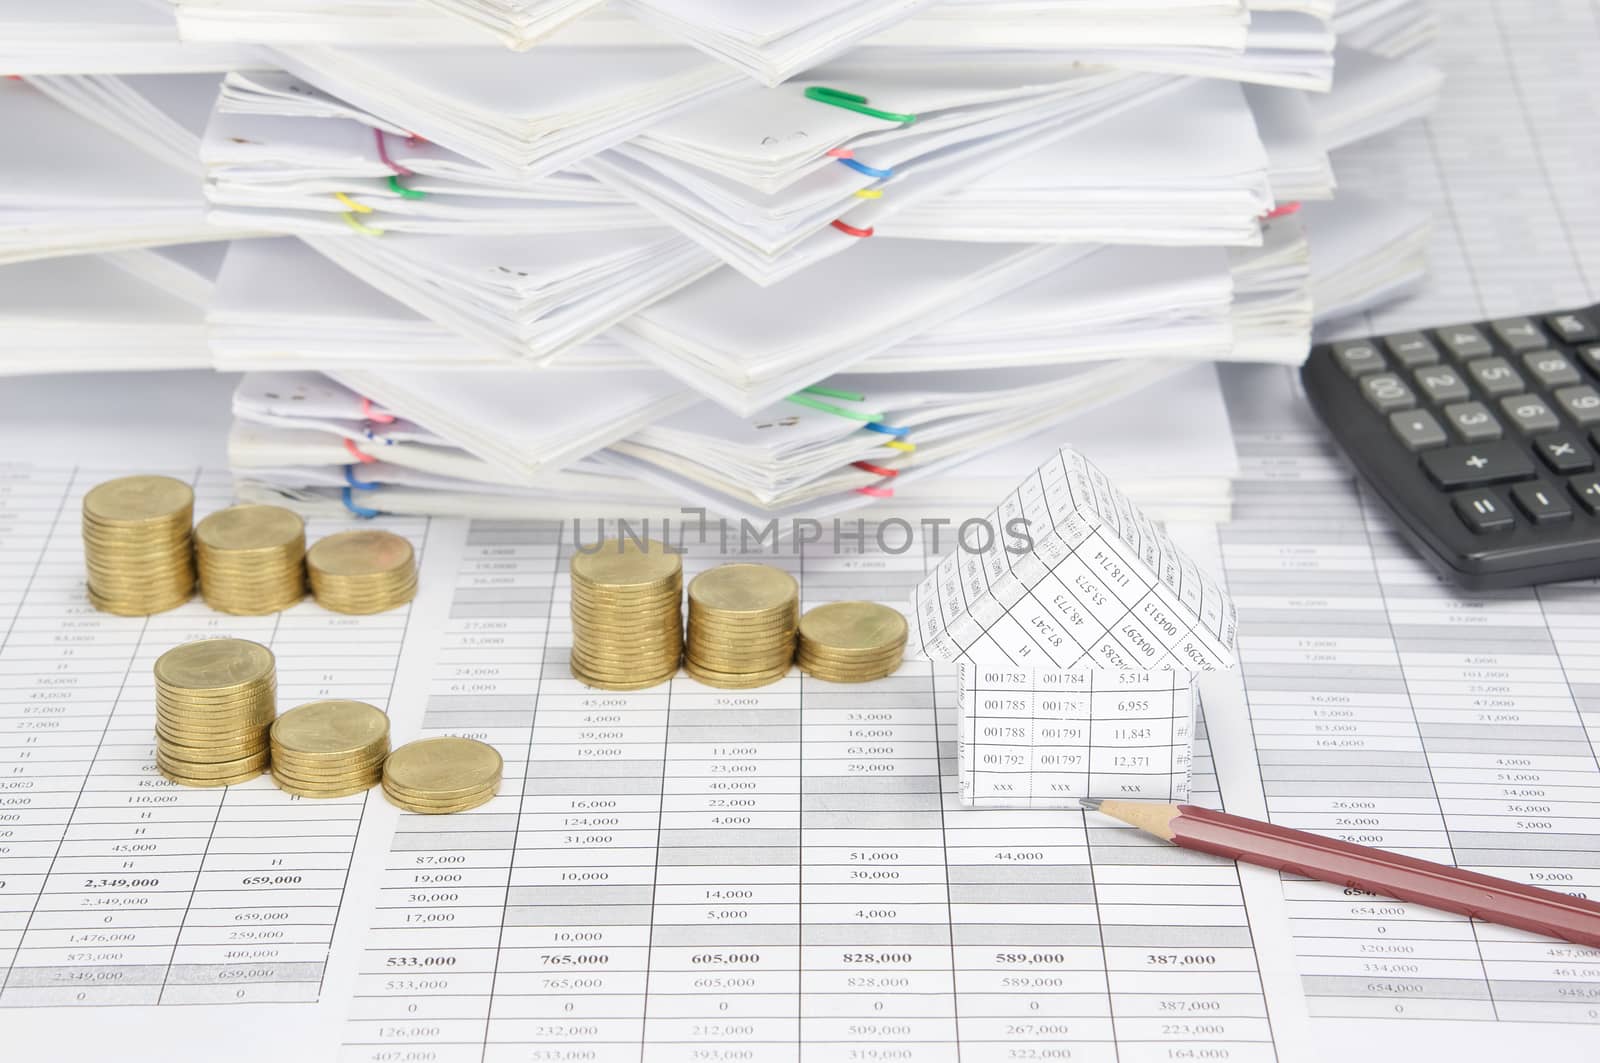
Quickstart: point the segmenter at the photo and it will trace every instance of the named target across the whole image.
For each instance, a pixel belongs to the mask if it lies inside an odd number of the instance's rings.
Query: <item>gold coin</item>
[[[878,666],[872,669],[856,671],[837,670],[800,660],[798,664],[805,673],[816,679],[836,683],[855,683],[875,681],[895,674],[900,668],[901,662]]]
[[[719,614],[762,614],[779,611],[791,603],[798,601],[798,584],[790,574],[769,565],[749,563],[733,563],[719,566],[700,573],[689,583],[688,592],[691,609],[707,609]]]
[[[279,715],[270,727],[273,746],[296,758],[338,758],[361,754],[381,744],[387,746],[390,720],[383,711],[367,703],[345,700],[326,700],[304,704]]]
[[[413,741],[396,749],[384,764],[384,785],[412,796],[438,800],[477,791],[498,781],[503,769],[503,759],[494,747],[479,741],[457,737],[440,737]]]
[[[285,508],[271,505],[243,504],[229,507],[209,514],[195,526],[193,534],[197,549],[222,553],[226,555],[290,552],[304,545],[304,521],[299,515]]]
[[[588,588],[633,589],[648,589],[682,577],[682,555],[670,552],[666,544],[656,540],[647,540],[643,545],[632,539],[605,540],[590,552],[577,552],[572,555],[569,565],[570,578],[575,586],[582,585]]]
[[[670,669],[656,675],[641,678],[615,679],[588,674],[580,666],[569,663],[569,669],[575,679],[587,686],[611,691],[637,691],[660,686],[672,680],[679,670],[676,661]]]
[[[691,662],[685,661],[684,670],[689,676],[704,685],[727,689],[745,689],[768,685],[785,677],[789,670],[789,665],[761,672],[745,673],[736,673],[716,671],[709,671],[695,667]]]
[[[174,756],[158,748],[156,752],[156,761],[159,766],[193,778],[208,778],[234,775],[247,770],[265,770],[269,760],[269,754],[265,750],[240,757],[225,759],[190,761]]]
[[[178,785],[199,788],[213,788],[249,782],[264,773],[264,768],[249,769],[231,777],[211,778],[186,775],[158,765],[158,769],[165,778]]]
[[[498,793],[498,787],[491,788],[478,794],[447,803],[436,803],[420,801],[395,792],[385,787],[384,792],[386,799],[392,804],[404,811],[428,815],[450,814],[469,810],[490,802]]]
[[[379,784],[376,778],[351,782],[331,787],[309,786],[287,777],[274,768],[271,773],[274,783],[284,791],[304,798],[315,799],[333,799],[349,796],[367,791]]]
[[[116,596],[104,596],[96,594],[92,588],[87,588],[87,597],[91,605],[99,611],[122,616],[147,616],[177,608],[189,601],[193,593],[191,587],[164,597],[145,599],[133,599]]]
[[[907,623],[900,611],[875,602],[861,601],[846,601],[819,605],[806,612],[800,621],[801,638],[806,641],[836,652],[869,654],[904,644],[908,635]]]
[[[242,639],[221,638],[200,640],[182,644],[166,652],[154,663],[155,680],[165,687],[217,695],[246,690],[274,675],[274,658],[271,651],[257,643]]]
[[[116,479],[99,484],[85,494],[82,505],[84,518],[103,524],[136,524],[170,521],[186,512],[192,516],[194,494],[189,485],[170,477],[141,475]]]
[[[689,628],[686,634],[686,641],[695,644],[702,644],[720,647],[768,647],[795,642],[796,631],[792,626],[746,631],[708,630],[702,626],[696,625]]]
[[[337,533],[318,540],[307,553],[307,561],[313,572],[339,577],[372,577],[413,570],[415,553],[409,541],[395,533],[374,529],[360,529]]]

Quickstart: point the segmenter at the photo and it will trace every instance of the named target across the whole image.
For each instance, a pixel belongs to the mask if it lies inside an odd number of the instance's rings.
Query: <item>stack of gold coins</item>
[[[101,483],[86,493],[82,506],[82,528],[89,600],[97,609],[119,615],[144,616],[174,608],[191,598],[196,580],[191,535],[194,496],[191,488],[181,481],[161,476],[132,476]]]
[[[659,541],[607,540],[591,553],[575,553],[570,563],[573,640],[570,662],[573,675],[586,685],[613,690],[638,690],[666,682],[676,673],[682,653],[682,560]]]
[[[908,635],[908,626],[904,617],[898,610],[874,602],[849,601],[820,605],[807,612],[800,620],[797,662],[804,671],[815,678],[837,683],[865,682],[885,677],[897,671],[901,664]]]
[[[210,639],[183,644],[164,653],[155,663],[156,707],[156,760],[163,775],[175,783],[193,786],[221,786],[245,781],[261,774],[269,763],[269,731],[276,712],[276,680],[273,654],[263,645],[240,639]]]
[[[371,705],[358,701],[330,700],[304,704],[277,717],[271,728],[271,767],[274,780],[283,790],[308,798],[335,798],[364,791],[381,782],[384,762],[389,752],[389,720],[384,712]]]
[[[303,519],[290,510],[274,505],[237,505],[208,515],[193,529],[201,595],[214,610],[237,615],[262,615],[282,611],[300,600],[305,594],[305,539]]]
[[[494,747],[474,740],[456,737],[441,737],[410,742],[389,755],[383,766],[382,781],[385,794],[391,803],[407,811],[428,814],[440,814],[463,811],[482,805],[496,796],[502,778],[503,760]]]
[[[330,535],[316,542],[306,554],[306,565],[312,591],[318,604],[332,611],[349,614],[375,614],[406,604],[416,595],[417,579],[414,551],[408,540],[392,533],[379,530],[355,530]]]
[[[700,682],[723,688],[748,688],[771,683],[786,674],[794,660],[799,597],[797,581],[787,573],[767,565],[740,563],[721,565],[698,575],[689,583],[685,670]]]

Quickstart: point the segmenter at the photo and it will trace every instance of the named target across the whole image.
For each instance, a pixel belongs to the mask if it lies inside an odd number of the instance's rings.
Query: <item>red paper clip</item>
[[[377,148],[377,152],[382,162],[401,176],[414,176],[414,171],[393,161],[387,151],[384,133],[381,129],[374,127],[373,132]]]
[[[1282,205],[1261,215],[1261,220],[1272,220],[1281,217],[1289,216],[1299,212],[1302,207],[1302,202],[1294,201]]]
[[[364,419],[377,424],[392,424],[397,419],[394,415],[373,409],[372,400],[367,397],[362,397],[361,410]]]
[[[863,229],[852,226],[840,219],[836,219],[830,223],[836,229],[849,235],[859,238],[866,238],[874,235],[874,229],[870,227]]]
[[[854,149],[842,148],[829,149],[825,154],[829,157],[840,159],[850,159],[854,158]]]
[[[377,459],[363,452],[357,448],[354,440],[346,437],[344,444],[347,451],[361,463],[376,463]]]
[[[898,475],[899,470],[897,469],[880,466],[861,460],[852,463],[853,467],[884,477],[893,477]]]
[[[877,498],[884,498],[893,497],[894,493],[894,489],[872,486],[867,487],[861,487],[856,489],[857,493]]]

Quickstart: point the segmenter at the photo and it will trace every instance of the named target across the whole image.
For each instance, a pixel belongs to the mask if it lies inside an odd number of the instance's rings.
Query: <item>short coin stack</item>
[[[245,504],[217,511],[202,519],[193,531],[202,598],[214,609],[236,615],[263,615],[281,611],[301,600],[305,593],[305,538],[303,521],[296,513],[278,506]]]
[[[685,671],[704,684],[726,688],[750,688],[773,682],[787,673],[794,659],[799,595],[798,584],[790,574],[765,564],[740,563],[717,566],[698,575],[689,583]]]
[[[348,614],[375,614],[406,604],[415,596],[417,585],[415,557],[411,544],[403,537],[382,530],[355,530],[330,535],[316,542],[306,554],[306,566],[312,591],[318,604],[332,611]]]
[[[194,498],[192,489],[181,481],[161,476],[132,476],[100,483],[85,495],[82,506],[82,528],[89,599],[96,609],[120,615],[143,616],[172,609],[188,600],[194,591],[195,573],[191,534]]]
[[[219,786],[246,781],[261,774],[269,763],[269,730],[276,714],[275,662],[271,651],[257,643],[236,639],[210,639],[182,644],[168,651],[155,661],[156,711],[156,762],[162,774],[171,781],[188,786]]]
[[[383,765],[382,781],[385,794],[391,803],[407,811],[426,814],[443,814],[468,810],[488,802],[499,792],[504,762],[495,747],[470,739],[455,737],[440,737],[410,742],[391,753]]]
[[[682,596],[683,590],[681,558],[659,541],[607,540],[594,551],[575,553],[570,563],[573,642],[570,663],[573,675],[586,685],[613,690],[634,690],[655,686],[668,680],[677,672],[683,645]]]
[[[898,610],[874,602],[848,601],[820,605],[808,611],[800,620],[797,661],[804,671],[815,678],[837,683],[864,682],[883,678],[897,671],[902,662],[908,634],[908,623]]]
[[[386,714],[372,705],[356,701],[330,700],[309,703],[290,710],[276,719],[271,728],[271,767],[274,780],[283,790],[307,798],[335,798],[364,791],[381,782],[385,760],[389,753],[389,721]]]

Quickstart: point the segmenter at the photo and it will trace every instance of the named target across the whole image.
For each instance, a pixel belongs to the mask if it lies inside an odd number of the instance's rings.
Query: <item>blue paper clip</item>
[[[352,490],[349,486],[342,489],[342,500],[345,507],[358,517],[365,519],[375,518],[381,515],[381,511],[360,506],[354,503],[352,496]]]
[[[354,473],[355,465],[352,464],[344,466],[344,474],[348,485],[352,488],[365,491],[376,490],[382,485],[379,484],[360,481],[355,478]]]
[[[863,426],[869,430],[893,436],[897,438],[902,438],[910,434],[911,429],[907,427],[890,426],[875,422],[869,422]]]
[[[836,162],[862,174],[881,179],[892,177],[894,172],[892,168],[881,169],[869,166],[854,158],[841,158],[836,158]]]

